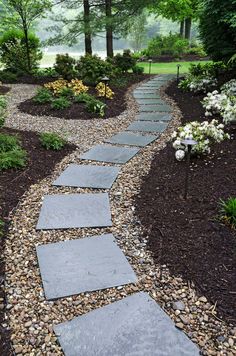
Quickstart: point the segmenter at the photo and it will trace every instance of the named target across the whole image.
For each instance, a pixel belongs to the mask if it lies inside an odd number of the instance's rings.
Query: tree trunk
[[[113,36],[112,17],[112,0],[106,0],[105,3],[106,21],[106,41],[107,57],[113,58],[112,57],[114,56],[113,45]]]
[[[83,1],[84,13],[84,27],[85,45],[85,54],[89,54],[92,55],[92,40],[90,22],[90,7],[89,0],[85,0]]]
[[[191,36],[191,31],[192,19],[190,18],[186,18],[185,21],[185,38],[189,40],[190,40]]]
[[[26,53],[27,61],[28,72],[32,71],[31,70],[31,66],[30,51],[29,41],[28,34],[28,28],[25,22],[23,20],[23,30],[25,38]]]
[[[184,20],[180,22],[180,35],[183,39],[184,37],[184,24],[185,24]]]

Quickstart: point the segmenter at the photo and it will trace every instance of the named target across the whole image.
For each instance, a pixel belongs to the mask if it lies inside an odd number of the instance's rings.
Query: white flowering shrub
[[[223,85],[221,89],[221,93],[215,90],[211,93],[208,93],[206,97],[203,100],[203,106],[206,110],[205,115],[207,116],[211,116],[214,114],[219,114],[223,117],[223,122],[227,124],[228,123],[236,120],[236,97],[234,93],[236,93],[236,80],[232,80],[227,83]]]
[[[218,143],[224,140],[229,138],[229,135],[224,132],[224,125],[220,124],[218,120],[213,119],[211,122],[204,121],[202,123],[195,121],[186,124],[186,125],[179,127],[177,131],[176,130],[172,136],[173,140],[173,147],[176,151],[175,155],[177,160],[181,160],[184,158],[187,147],[181,143],[182,140],[187,139],[192,139],[196,141],[197,145],[193,146],[191,152],[194,154],[209,154],[211,150],[210,147],[213,143]]]
[[[214,78],[210,76],[200,77],[202,76],[187,76],[186,78],[179,83],[178,87],[186,91],[191,91],[195,93],[202,92],[206,93],[207,91],[212,89],[217,86],[217,79]]]

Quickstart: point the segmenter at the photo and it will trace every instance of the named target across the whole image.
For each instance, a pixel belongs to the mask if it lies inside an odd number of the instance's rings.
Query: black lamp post
[[[186,139],[181,141],[181,144],[185,145],[187,148],[187,154],[186,167],[185,184],[184,196],[184,200],[188,200],[187,199],[189,184],[189,177],[190,165],[190,161],[191,151],[193,146],[197,145],[197,142],[194,140],[187,138]]]
[[[179,64],[177,64],[177,84],[179,84],[180,74],[180,69],[181,65]]]
[[[108,105],[106,104],[107,102],[107,87],[110,79],[108,78],[110,77],[105,76],[102,78],[102,82],[103,82],[105,86],[105,90],[104,97],[105,105]],[[105,117],[106,115],[106,106],[105,108]]]
[[[149,76],[151,73],[151,71],[152,59],[150,59],[148,60],[149,64]]]

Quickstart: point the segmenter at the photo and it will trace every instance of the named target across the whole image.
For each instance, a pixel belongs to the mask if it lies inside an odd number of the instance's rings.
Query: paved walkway
[[[180,355],[199,355],[199,350],[187,337],[184,333],[175,328],[173,322],[154,300],[145,293],[137,293],[129,297],[54,327],[55,332],[66,356],[84,355],[88,356],[99,355],[151,355],[165,356]],[[137,278],[125,256],[116,243],[116,239],[113,235],[109,234],[75,240],[37,246],[37,253],[45,295],[48,300],[70,296],[84,292],[98,290],[137,282]],[[70,165],[58,178],[53,184],[61,186],[86,187],[91,188],[110,188],[118,175],[120,167],[114,166],[94,166],[92,162],[102,162],[117,165],[124,165],[137,154],[141,147],[145,147],[155,140],[166,128],[171,117],[171,107],[162,100],[159,93],[160,87],[167,82],[170,76],[160,76],[152,79],[134,90],[134,95],[139,105],[139,112],[134,121],[123,131],[109,138],[102,144],[95,146],[80,156],[80,160],[87,160],[86,165]],[[58,194],[45,196],[37,225],[37,230],[61,229],[87,227],[104,227],[112,225],[108,193],[94,193],[82,194]]]

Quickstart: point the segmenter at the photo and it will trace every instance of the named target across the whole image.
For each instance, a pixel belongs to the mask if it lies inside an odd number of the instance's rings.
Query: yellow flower
[[[96,87],[98,97],[105,97],[105,92],[106,94],[106,98],[109,99],[113,99],[114,95],[114,93],[108,85],[105,88],[105,84],[101,82],[99,82]]]

